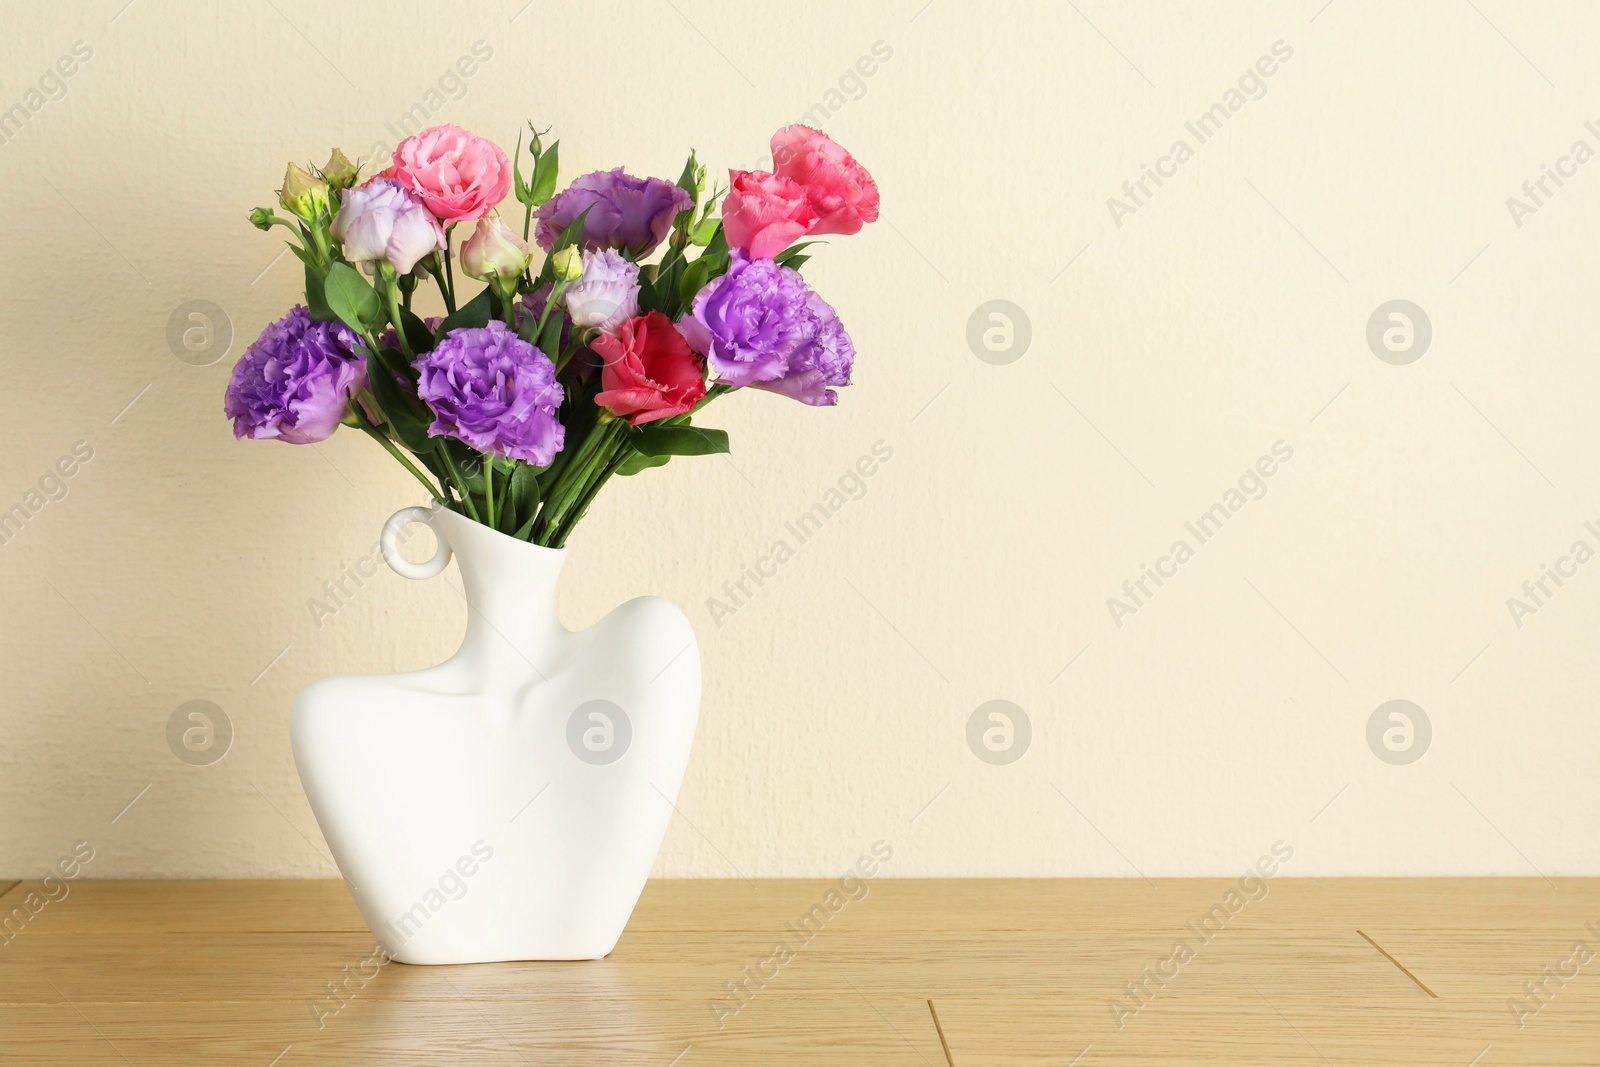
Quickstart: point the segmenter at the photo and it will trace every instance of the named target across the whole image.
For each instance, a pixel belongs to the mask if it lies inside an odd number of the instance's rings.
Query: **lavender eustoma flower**
[[[813,341],[795,352],[784,375],[774,380],[754,383],[754,387],[778,393],[813,406],[830,406],[837,403],[837,395],[828,386],[848,386],[856,350],[831,306],[813,291],[807,298],[808,308],[817,320],[817,331]]]
[[[355,333],[339,322],[313,320],[306,306],[296,306],[283,318],[268,326],[237,362],[225,394],[224,413],[234,421],[235,438],[276,439],[295,444],[315,443],[330,437],[346,413],[351,397],[366,387],[366,364]]]
[[[573,325],[597,329],[604,333],[613,334],[621,323],[639,314],[638,298],[640,290],[637,267],[616,251],[604,250],[583,253],[583,274],[564,292],[564,301]]]
[[[707,356],[708,364],[720,383],[738,387],[750,386],[777,392],[813,406],[835,405],[838,396],[829,386],[848,386],[855,350],[832,308],[809,288],[797,272],[768,260],[750,260],[742,251],[733,250],[728,273],[705,286],[696,296],[691,311],[678,324],[691,347]]]
[[[330,228],[331,235],[341,243],[345,257],[353,263],[385,261],[399,274],[409,273],[418,261],[437,251],[445,251],[445,234],[437,219],[418,196],[393,179],[379,177],[344,192],[341,207]]]
[[[413,364],[420,373],[418,394],[436,414],[428,433],[453,437],[486,454],[521,459],[540,467],[548,465],[564,445],[564,428],[555,416],[565,394],[556,379],[552,361],[533,345],[520,339],[500,321],[490,321],[482,328],[456,328]]]
[[[548,253],[568,225],[587,209],[581,246],[589,252],[611,247],[629,252],[636,260],[649,254],[668,234],[675,216],[693,204],[689,194],[672,182],[656,178],[639,178],[626,174],[620,166],[610,171],[598,171],[576,178],[569,187],[539,208],[535,214],[539,221],[535,234],[537,242]]]

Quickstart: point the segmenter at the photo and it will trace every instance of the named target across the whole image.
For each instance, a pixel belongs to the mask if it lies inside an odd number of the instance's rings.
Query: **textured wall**
[[[736,451],[612,485],[573,543],[561,605],[574,626],[641,592],[674,598],[699,629],[707,681],[700,736],[658,873],[708,876],[833,874],[880,837],[896,849],[889,875],[1234,873],[1281,838],[1296,847],[1288,874],[1599,873],[1595,634],[1600,612],[1600,475],[1595,468],[1594,236],[1600,224],[1600,77],[1589,47],[1600,24],[1586,5],[1351,0],[1161,5],[815,1],[805,13],[705,0],[622,3],[96,3],[8,6],[0,106],[22,105],[0,129],[1,505],[28,513],[0,546],[5,668],[0,678],[0,876],[40,873],[86,838],[97,850],[88,875],[331,875],[290,757],[287,719],[296,690],[323,674],[422,667],[454,648],[464,609],[446,580],[411,584],[384,570],[320,620],[308,603],[371,551],[382,519],[420,493],[368,440],[344,433],[317,448],[233,442],[219,402],[233,358],[296,297],[299,271],[244,215],[270,198],[287,160],[369,152],[414,107],[511,144],[525,117],[556,128],[567,177],[606,165],[674,177],[691,145],[715,168],[757,165],[771,129],[809,114],[868,164],[883,188],[883,221],[822,251],[807,275],[840,310],[861,352],[856,383],[829,412],[758,394],[717,405]],[[709,605],[881,441],[892,456],[754,596],[723,616]],[[214,701],[233,723],[232,750],[209,767],[175,759],[165,732],[175,708]],[[991,700],[1014,702],[1032,725],[1022,758],[998,764],[970,717]],[[170,324],[190,300],[221,309],[210,349],[174,348]],[[1412,336],[1382,337],[1391,300],[1412,301]],[[1414,702],[1409,751],[1401,722],[1373,712],[1391,699]],[[1185,526],[1219,503],[1218,529]]]

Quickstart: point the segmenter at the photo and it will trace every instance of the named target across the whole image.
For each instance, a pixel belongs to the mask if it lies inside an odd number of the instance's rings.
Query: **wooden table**
[[[509,1065],[915,1065],[1302,1064],[1515,1065],[1600,1063],[1600,880],[1482,879],[1328,880],[1273,878],[1257,900],[1228,880],[876,880],[847,888],[826,881],[654,881],[615,952],[606,961],[427,968],[383,962],[341,883],[310,881],[75,881],[66,897],[44,904],[39,883],[16,884],[0,897],[0,1029],[0,1063],[8,1065],[187,1065],[269,1067],[442,1064]],[[796,934],[805,915],[820,932]]]

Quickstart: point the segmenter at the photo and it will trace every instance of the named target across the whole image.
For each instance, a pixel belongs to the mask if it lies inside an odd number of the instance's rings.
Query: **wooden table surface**
[[[1600,1063],[1600,879],[1275,879],[1253,900],[1229,880],[878,880],[846,888],[824,881],[652,881],[616,951],[604,961],[416,967],[382,961],[342,883],[311,881],[72,881],[50,901],[39,883],[11,885],[0,901],[0,1064],[275,1067],[438,1064],[529,1065],[997,1065],[1305,1064],[1519,1065]],[[806,914],[827,916],[809,939],[795,930]]]

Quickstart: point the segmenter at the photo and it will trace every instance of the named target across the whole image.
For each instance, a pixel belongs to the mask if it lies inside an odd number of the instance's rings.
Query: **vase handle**
[[[409,561],[398,550],[397,539],[401,529],[414,522],[429,523],[434,509],[418,506],[412,506],[400,510],[390,517],[383,526],[380,538],[380,547],[383,558],[394,571],[406,578],[416,580],[428,579],[442,572],[448,564],[452,556],[452,549],[440,530],[434,528],[437,547],[434,556],[427,561],[416,563]]]

